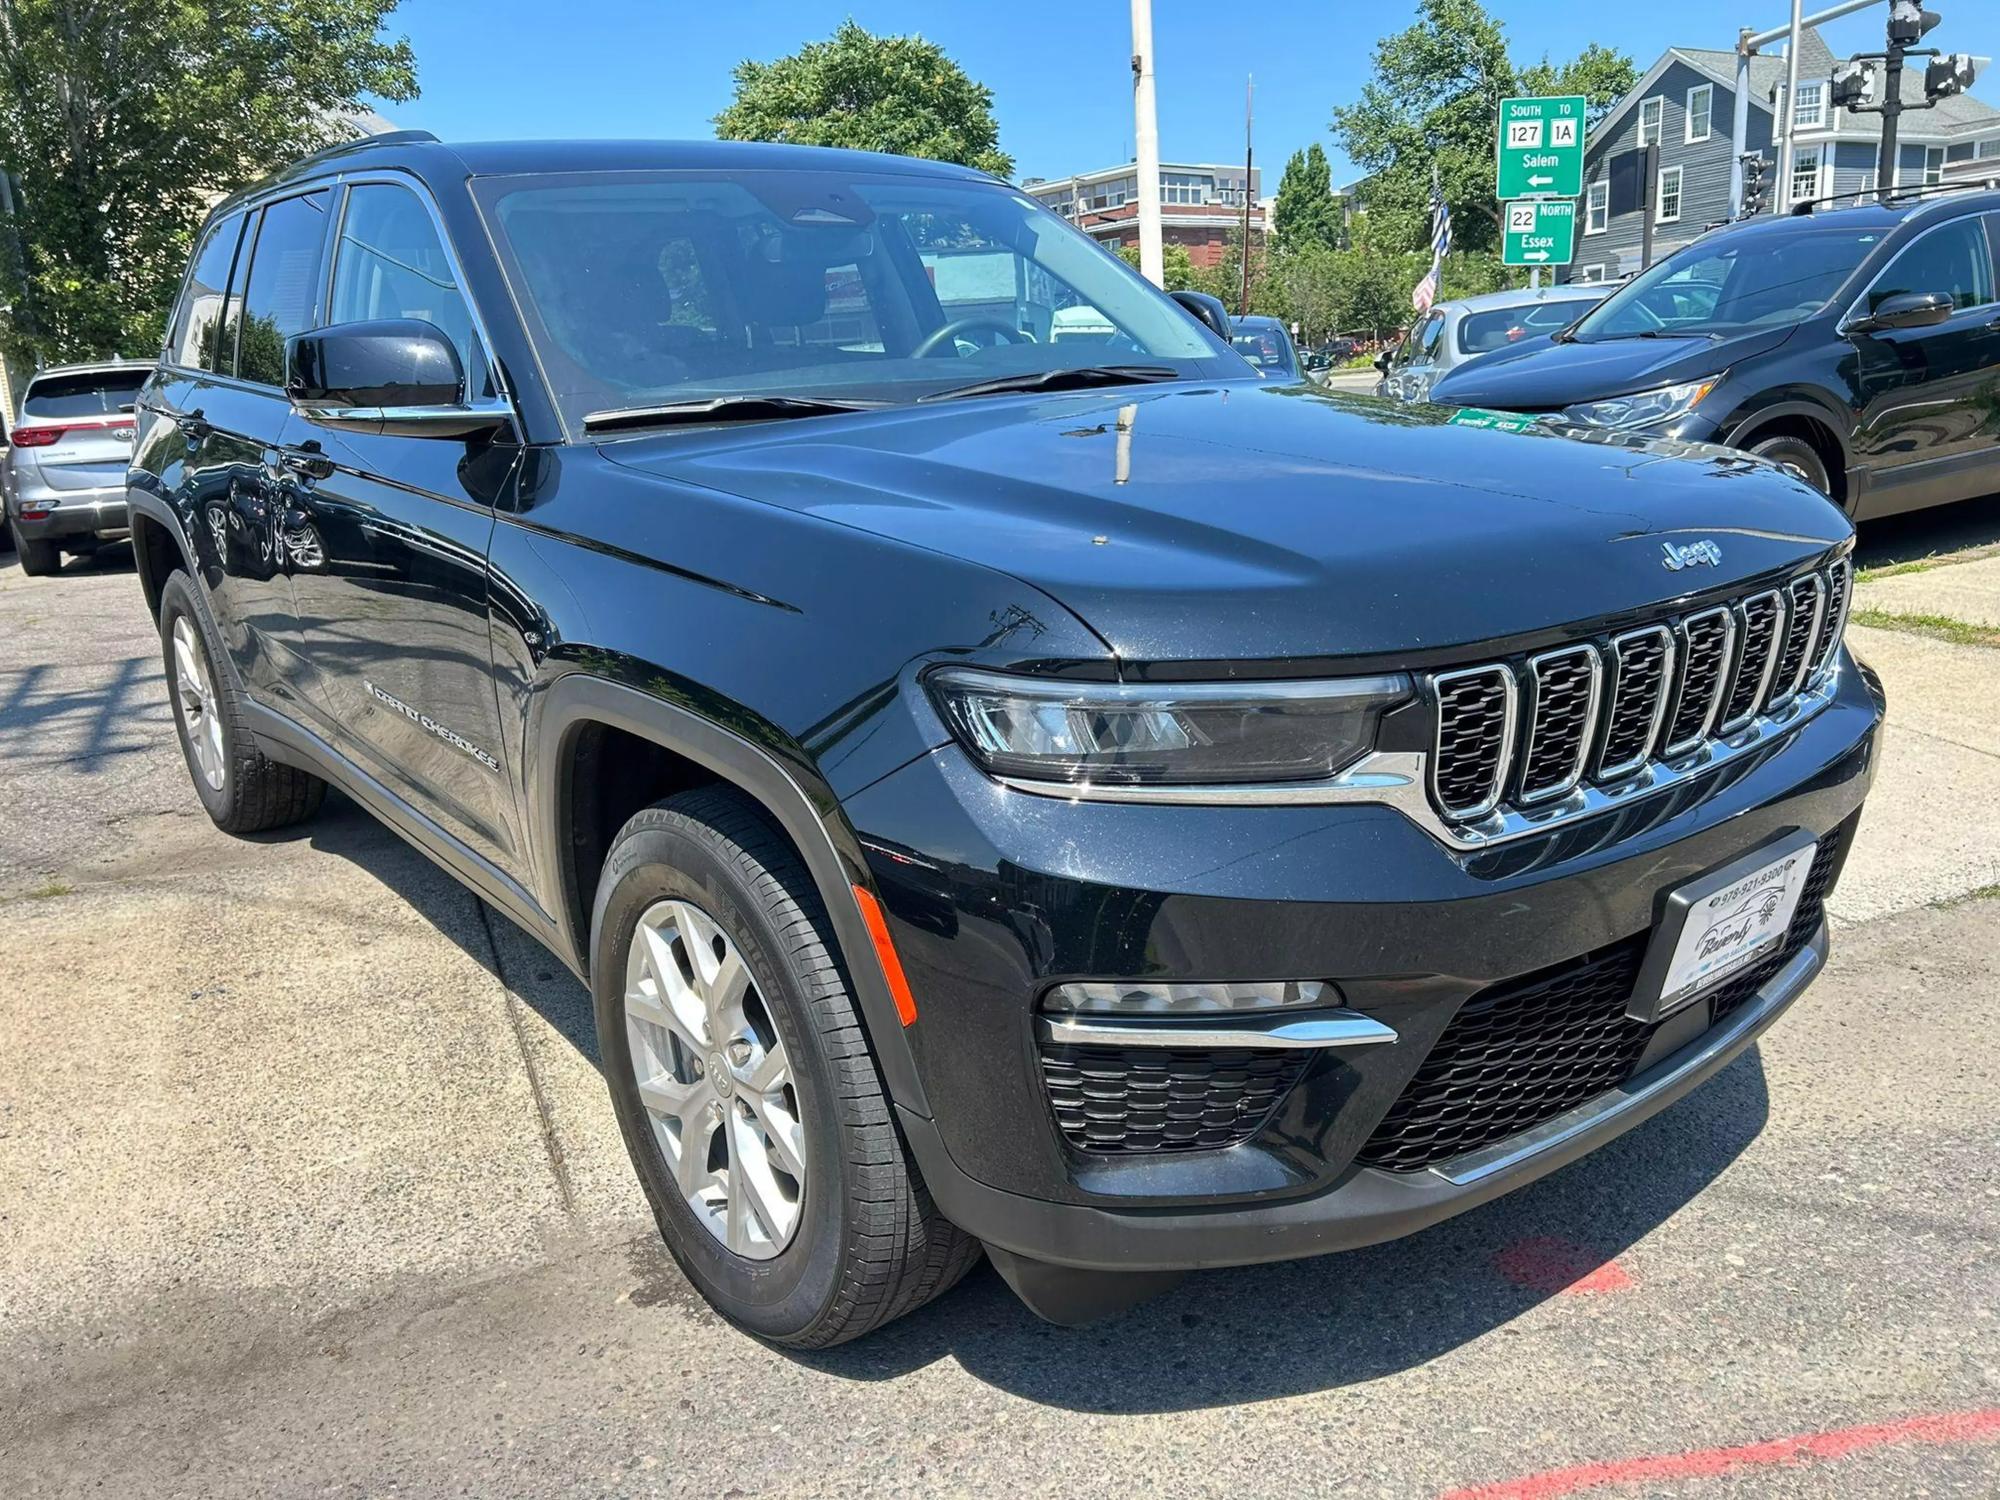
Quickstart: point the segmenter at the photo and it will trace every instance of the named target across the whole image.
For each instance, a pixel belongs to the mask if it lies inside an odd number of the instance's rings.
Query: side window
[[[242,379],[270,386],[283,384],[285,339],[313,326],[328,194],[322,190],[272,203],[262,213],[242,298],[241,332],[238,336],[236,373]]]
[[[457,348],[470,395],[491,394],[488,371],[465,296],[456,284],[450,261],[428,210],[413,191],[391,183],[366,183],[353,187],[348,195],[335,258],[329,321],[334,324],[383,319],[416,319],[435,325]]]
[[[166,363],[197,369],[214,369],[227,284],[244,223],[244,215],[235,214],[210,227],[195,256],[192,269],[176,310],[162,357]]]
[[[1428,364],[1433,362],[1438,351],[1445,320],[1442,313],[1432,313],[1414,337],[1411,364]]]
[[[1942,225],[1917,239],[1888,266],[1869,289],[1868,308],[1871,312],[1888,297],[1907,292],[1942,292],[1951,296],[1957,309],[1982,306],[1994,301],[1994,261],[1979,217],[1970,216]]]

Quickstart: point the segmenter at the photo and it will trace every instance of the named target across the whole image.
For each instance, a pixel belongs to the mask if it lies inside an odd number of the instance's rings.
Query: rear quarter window
[[[151,371],[137,367],[131,370],[39,376],[32,380],[24,393],[21,416],[35,419],[74,419],[116,414],[133,408],[137,395]]]
[[[163,357],[168,363],[192,369],[216,369],[217,340],[222,327],[226,287],[243,228],[244,215],[234,214],[210,228],[198,250],[175,313]]]

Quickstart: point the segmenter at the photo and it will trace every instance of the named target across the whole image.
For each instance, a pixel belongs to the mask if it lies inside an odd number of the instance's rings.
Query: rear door
[[[2000,284],[1985,216],[1966,215],[1924,230],[1878,274],[1851,312],[1865,315],[1893,294],[1936,291],[1953,297],[1953,315],[1936,326],[1849,335],[1858,355],[1857,381],[1864,412],[1855,437],[1856,456],[1873,471],[1864,513],[1872,515],[1989,492],[1999,486],[1992,454],[2000,440],[2000,410],[1992,396],[2000,375]]]
[[[387,436],[317,427],[298,418],[286,438],[288,501],[301,543],[293,580],[322,732],[371,775],[486,858],[518,874],[513,799],[504,764],[488,631],[487,558],[499,496],[512,474],[519,449],[487,439]],[[435,324],[458,349],[471,405],[497,402],[492,366],[435,216],[414,187],[398,180],[357,181],[346,190],[332,271],[329,324],[408,317]]]

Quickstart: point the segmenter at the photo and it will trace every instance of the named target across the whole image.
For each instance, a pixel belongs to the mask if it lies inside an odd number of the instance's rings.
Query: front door
[[[1996,294],[1994,255],[1982,217],[1970,215],[1940,224],[1913,241],[1874,281],[1855,312],[1868,313],[1889,297],[1903,292],[1936,292],[1952,296],[1955,308],[1948,320],[1930,327],[1852,334],[1858,356],[1857,382],[1863,401],[1863,419],[1854,437],[1857,456],[1872,472],[1866,515],[1985,493],[1992,481],[1980,477],[2000,436],[2000,294]]]
[[[283,485],[294,589],[321,732],[374,778],[486,858],[517,874],[515,819],[492,675],[488,623],[487,556],[500,492],[511,476],[519,450],[486,439],[385,436],[324,429],[295,417],[282,442]],[[348,188],[336,247],[328,323],[414,317],[438,326],[457,347],[475,397],[490,386],[487,362],[431,213],[415,191],[396,182],[363,182]]]

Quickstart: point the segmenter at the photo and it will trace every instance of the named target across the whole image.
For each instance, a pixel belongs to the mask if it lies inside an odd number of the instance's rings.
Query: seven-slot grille
[[[1680,762],[1712,738],[1736,735],[1760,715],[1782,709],[1827,671],[1841,635],[1851,592],[1851,563],[1844,557],[1820,571],[1798,575],[1783,585],[1673,620],[1628,631],[1599,646],[1584,642],[1542,653],[1518,668],[1498,662],[1439,674],[1430,680],[1437,712],[1430,794],[1447,818],[1465,823],[1484,817],[1509,798],[1524,808],[1567,796],[1585,777],[1609,787],[1636,775],[1657,758]]]

